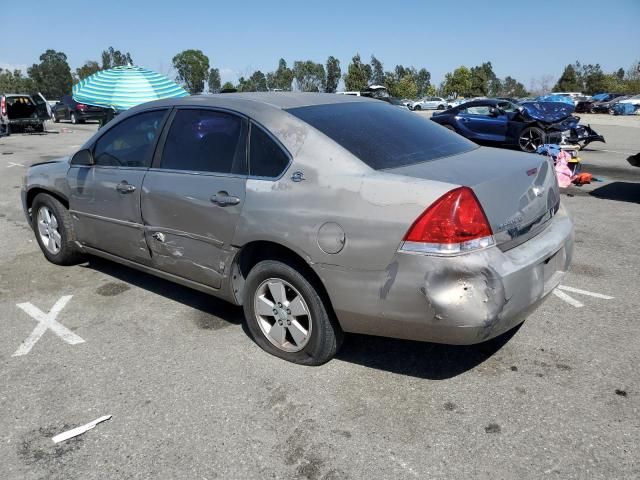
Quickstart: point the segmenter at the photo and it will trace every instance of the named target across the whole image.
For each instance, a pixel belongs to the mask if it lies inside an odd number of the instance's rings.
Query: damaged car
[[[574,108],[572,104],[561,102],[525,102],[518,104],[505,100],[495,99],[483,99],[465,103],[443,112],[434,113],[431,120],[475,142],[493,145],[517,147],[526,152],[535,152],[540,145],[547,143],[562,143],[579,145],[583,147],[594,141],[604,142],[604,138],[588,126],[580,125],[578,117],[572,115]]]
[[[4,94],[0,93],[0,136],[10,135],[12,132],[21,131],[27,131],[44,132],[44,121],[50,118],[49,112],[50,108],[45,99],[40,93],[28,94]]]
[[[374,99],[344,95],[278,92],[274,93],[235,93],[159,100],[134,107],[107,124],[70,157],[33,165],[28,169],[22,191],[23,208],[45,258],[60,266],[81,262],[89,255],[99,256],[242,305],[248,330],[259,347],[280,358],[306,365],[318,365],[335,356],[345,331],[450,344],[473,344],[488,340],[518,326],[556,287],[572,262],[573,224],[562,205],[553,166],[547,157],[481,147],[411,112]]]

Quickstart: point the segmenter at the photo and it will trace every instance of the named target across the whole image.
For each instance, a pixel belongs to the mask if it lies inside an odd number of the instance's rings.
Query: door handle
[[[123,180],[123,181],[116,185],[116,190],[121,193],[131,193],[135,191],[136,187]]]
[[[224,207],[229,206],[236,205],[240,203],[240,198],[235,196],[231,196],[225,191],[221,191],[214,195],[210,198],[211,202],[219,206]]]

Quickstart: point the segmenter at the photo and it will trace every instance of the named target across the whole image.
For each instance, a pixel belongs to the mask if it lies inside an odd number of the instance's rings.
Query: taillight
[[[77,104],[76,107],[78,110],[84,110],[88,107],[86,105],[82,104]]]
[[[6,98],[3,96],[0,101],[0,113],[1,115],[5,115],[7,114],[6,109]]]
[[[399,250],[405,252],[445,255],[458,254],[490,246],[494,243],[492,231],[486,216],[477,198],[471,189],[467,187],[460,187],[446,193],[432,204],[413,224],[406,234]]]

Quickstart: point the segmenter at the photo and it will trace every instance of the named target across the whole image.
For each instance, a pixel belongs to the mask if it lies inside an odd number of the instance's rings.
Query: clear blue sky
[[[6,0],[0,9],[3,20],[0,48],[0,67],[23,68],[37,61],[40,54],[48,48],[65,52],[73,69],[88,60],[99,60],[101,51],[110,45],[131,53],[136,64],[173,76],[170,59],[179,51],[190,48],[202,49],[213,66],[220,68],[222,79],[232,81],[257,69],[265,72],[275,69],[281,56],[291,65],[294,60],[309,59],[324,63],[329,54],[339,58],[344,72],[354,53],[359,52],[365,61],[374,53],[390,70],[397,64],[427,68],[432,74],[432,81],[439,83],[447,72],[460,65],[472,66],[490,60],[498,76],[513,75],[528,87],[532,78],[547,75],[557,78],[566,64],[579,60],[585,63],[600,63],[607,72],[640,60],[640,0],[521,1],[517,0],[483,1],[454,0],[449,2],[419,1],[299,1],[253,0],[219,2],[202,0],[119,0],[54,2],[43,0],[29,2],[28,13],[24,3]]]

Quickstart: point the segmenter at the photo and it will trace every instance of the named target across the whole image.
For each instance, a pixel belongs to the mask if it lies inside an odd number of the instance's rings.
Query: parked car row
[[[105,108],[82,104],[75,101],[71,95],[64,95],[62,99],[53,106],[51,115],[52,121],[57,123],[61,120],[67,120],[74,124],[86,122],[88,120],[103,120],[106,116],[106,110]]]

